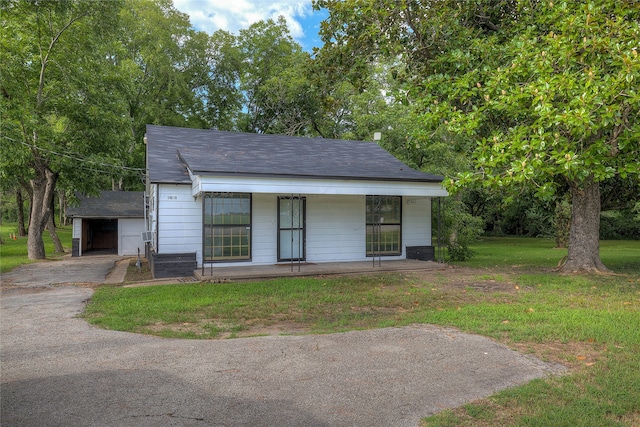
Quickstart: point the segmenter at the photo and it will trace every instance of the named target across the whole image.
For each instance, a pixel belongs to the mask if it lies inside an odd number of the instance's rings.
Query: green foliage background
[[[329,12],[319,31],[325,45],[308,53],[292,38],[283,19],[258,22],[235,35],[221,30],[209,35],[192,27],[188,16],[178,11],[170,0],[152,0],[36,2],[2,0],[2,17],[0,100],[1,128],[0,189],[5,195],[27,187],[40,162],[57,174],[58,194],[72,199],[74,190],[93,194],[101,189],[141,189],[144,164],[144,127],[151,124],[348,139],[370,140],[374,131],[382,132],[382,146],[414,168],[443,175],[457,199],[446,203],[448,241],[453,252],[469,245],[483,228],[498,233],[556,237],[560,245],[567,243],[568,194],[591,181],[600,182],[602,197],[601,237],[640,238],[633,208],[640,198],[640,136],[638,83],[640,76],[638,48],[640,13],[635,1],[540,2],[495,0],[467,2],[443,0],[426,7],[421,0],[316,0],[313,5]],[[34,92],[43,63],[46,67],[40,99]],[[15,206],[9,198],[2,217],[9,219]]]

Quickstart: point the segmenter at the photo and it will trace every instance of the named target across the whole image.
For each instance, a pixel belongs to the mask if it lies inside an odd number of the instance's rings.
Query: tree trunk
[[[22,185],[23,189],[26,189],[28,196],[27,222],[26,227],[28,229],[29,229],[31,222],[31,210],[33,203],[33,190],[30,183],[25,183],[25,185]]]
[[[54,251],[57,253],[64,253],[64,248],[55,230],[55,226],[53,218],[55,214],[51,213],[47,222],[47,226],[46,227],[49,232],[51,238],[54,245]]]
[[[22,195],[22,191],[20,188],[16,188],[16,196],[18,227],[18,236],[23,237],[27,235],[25,227],[24,212],[24,200]]]
[[[58,193],[59,207],[59,224],[62,226],[66,226],[66,196],[65,191],[59,191]]]
[[[57,179],[57,175],[47,168],[39,168],[35,170],[36,176],[30,181],[32,201],[27,244],[28,258],[33,260],[46,258],[45,250],[42,235],[51,214],[51,203]]]
[[[56,192],[54,191],[50,202],[50,206],[51,212],[49,220],[46,222],[50,223],[51,221],[53,230],[55,230],[56,225],[55,224],[55,198]]]
[[[47,222],[47,228],[49,232],[51,238],[54,245],[54,251],[57,253],[64,253],[64,248],[56,232],[55,217],[55,196],[56,192],[54,190],[51,200],[51,213]]]
[[[599,184],[590,179],[583,188],[572,186],[571,190],[572,196],[572,207],[571,224],[567,259],[561,271],[565,273],[586,272],[596,273],[609,271],[602,262],[599,255],[599,240],[600,208],[601,204]]]

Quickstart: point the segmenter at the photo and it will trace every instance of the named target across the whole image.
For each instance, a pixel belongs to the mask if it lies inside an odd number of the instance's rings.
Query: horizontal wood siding
[[[307,197],[307,228],[306,245],[308,262],[328,262],[366,260],[365,240],[366,236],[365,219],[365,196],[328,196],[312,195]]]
[[[82,236],[82,225],[83,219],[81,218],[73,218],[72,223],[72,228],[73,226],[72,233],[72,238],[76,238],[80,239]]]
[[[366,197],[355,195],[309,195],[301,194],[306,200],[306,262],[333,262],[360,261],[370,259],[366,257],[366,226],[365,221]],[[159,253],[173,253],[196,252],[198,267],[202,266],[202,198],[194,201],[188,186],[170,186],[160,185],[158,201],[159,209]],[[261,194],[252,195],[252,207],[251,262],[242,262],[213,263],[214,267],[246,265],[273,264],[277,263],[277,203],[279,195],[290,196],[285,194]],[[387,259],[399,259],[406,257],[406,246],[427,246],[431,244],[431,199],[427,197],[403,197],[402,256],[384,258]]]
[[[144,256],[144,244],[142,240],[142,232],[145,231],[145,222],[143,218],[122,218],[118,220],[118,236],[119,240],[118,245],[118,254],[121,256],[130,256],[137,255],[139,250],[141,255]]]
[[[322,262],[366,260],[365,235],[365,196],[319,195],[295,194],[306,198],[306,262]],[[283,194],[254,194],[252,200],[252,261],[246,265],[277,264],[277,202],[279,196],[292,196]],[[242,265],[242,261],[233,263],[215,263],[213,267],[234,266]]]
[[[158,236],[158,254],[196,252],[198,260],[202,260],[202,199],[195,200],[191,195],[191,185],[179,185],[159,184],[158,189],[158,198],[156,202],[158,210],[157,232]]]
[[[402,238],[403,250],[403,257],[406,257],[406,246],[431,246],[431,199],[426,197],[405,197],[403,200],[403,219],[402,228],[403,234]]]
[[[277,196],[272,194],[254,194],[252,200],[252,259],[253,263],[262,264],[272,264],[276,262],[277,258]]]
[[[153,232],[153,237],[151,241],[149,246],[157,252],[157,219],[158,215],[157,204],[157,200],[158,184],[152,184],[151,183],[147,202],[148,206],[147,211],[148,231]]]

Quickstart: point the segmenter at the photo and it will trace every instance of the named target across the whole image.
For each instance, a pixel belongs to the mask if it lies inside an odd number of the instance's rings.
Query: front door
[[[292,261],[305,260],[305,227],[306,221],[305,217],[306,209],[306,199],[303,197],[295,197],[278,197],[278,261]]]

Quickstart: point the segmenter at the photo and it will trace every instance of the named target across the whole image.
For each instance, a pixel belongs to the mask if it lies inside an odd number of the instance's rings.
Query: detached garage
[[[67,216],[73,219],[72,248],[72,256],[80,256],[95,252],[105,253],[109,252],[123,256],[129,256],[138,255],[138,250],[144,255],[144,245],[141,233],[145,231],[144,208],[144,192],[114,191],[102,191],[98,197],[78,195],[79,206],[67,209]]]

